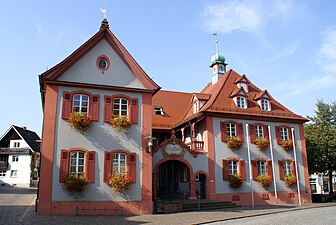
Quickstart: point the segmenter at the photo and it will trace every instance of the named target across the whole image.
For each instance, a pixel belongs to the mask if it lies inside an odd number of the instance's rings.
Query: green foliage
[[[241,176],[236,174],[231,174],[233,175],[229,175],[228,181],[231,188],[240,188],[243,182],[242,178]]]
[[[307,117],[312,121],[305,126],[305,134],[309,169],[311,173],[315,172],[320,173],[329,174],[329,179],[333,179],[332,178],[331,172],[336,170],[336,102],[330,103],[331,104],[325,103],[321,100],[318,100],[316,104],[315,116],[311,117]],[[332,190],[332,185],[329,189]]]

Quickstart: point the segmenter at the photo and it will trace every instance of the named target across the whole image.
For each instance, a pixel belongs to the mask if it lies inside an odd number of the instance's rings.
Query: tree
[[[312,121],[305,126],[305,133],[307,152],[309,171],[312,173],[323,173],[329,175],[329,185],[330,195],[334,194],[333,193],[332,180],[332,172],[336,170],[336,103],[334,102],[330,104],[322,102],[324,100],[318,100],[316,104],[315,116],[311,117],[307,117]]]

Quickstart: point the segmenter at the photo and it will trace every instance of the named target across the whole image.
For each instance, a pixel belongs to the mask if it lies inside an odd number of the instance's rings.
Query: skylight
[[[156,115],[159,115],[163,116],[164,114],[163,108],[160,106],[154,106],[154,110]]]

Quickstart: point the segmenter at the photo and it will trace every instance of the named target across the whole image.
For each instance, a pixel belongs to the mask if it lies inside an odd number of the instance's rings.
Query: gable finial
[[[105,7],[100,9],[100,10],[103,14],[104,16],[104,20],[108,18],[106,18],[107,11],[106,6]]]
[[[216,53],[220,52],[219,51],[218,46],[218,33],[216,32],[212,34],[215,36],[216,36],[216,42],[215,40],[216,46]]]

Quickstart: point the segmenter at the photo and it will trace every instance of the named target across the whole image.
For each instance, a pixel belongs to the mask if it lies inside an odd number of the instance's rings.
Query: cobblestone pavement
[[[14,225],[19,224],[30,225],[67,224],[71,225],[80,224],[100,224],[98,225],[113,224],[131,225],[138,224],[151,224],[168,225],[172,224],[176,225],[181,224],[203,224],[220,221],[234,220],[238,218],[243,218],[292,211],[294,214],[296,210],[324,207],[336,206],[336,203],[331,203],[313,204],[308,206],[300,207],[293,206],[291,207],[279,207],[277,208],[273,206],[267,207],[258,207],[254,209],[246,207],[222,210],[210,211],[189,212],[172,214],[143,215],[137,216],[55,216],[37,215],[35,212],[35,205],[36,189],[27,189],[0,187],[0,224],[9,225]]]

